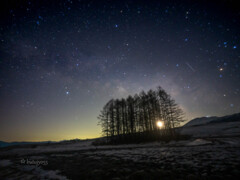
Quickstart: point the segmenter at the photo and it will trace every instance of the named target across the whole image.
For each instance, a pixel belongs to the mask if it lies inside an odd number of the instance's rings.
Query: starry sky
[[[97,117],[104,104],[112,98],[122,98],[138,93],[142,90],[154,89],[160,85],[172,96],[185,112],[187,121],[200,116],[220,116],[240,112],[240,28],[239,24],[240,16],[240,8],[232,1],[177,1],[132,1],[89,1],[85,0],[75,1],[44,1],[25,0],[19,1],[5,0],[1,2],[0,23],[0,139],[6,141],[34,141],[57,140],[80,138],[92,138],[101,136],[101,129],[97,124]]]

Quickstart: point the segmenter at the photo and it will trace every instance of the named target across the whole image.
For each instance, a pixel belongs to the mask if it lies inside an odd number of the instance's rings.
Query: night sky
[[[101,127],[97,126],[97,117],[104,104],[112,98],[120,98],[161,86],[169,93],[183,109],[188,120],[201,116],[220,116],[240,112],[240,8],[231,1],[167,1],[44,1],[13,1],[5,0],[1,2],[0,33],[0,140],[9,141],[29,141],[58,140],[78,138],[92,138],[101,136]]]

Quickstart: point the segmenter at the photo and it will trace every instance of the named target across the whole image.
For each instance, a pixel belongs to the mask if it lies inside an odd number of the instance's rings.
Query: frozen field
[[[0,151],[0,166],[1,170],[0,175],[0,179],[116,179],[207,179],[227,179],[225,178],[238,179],[240,176],[240,137],[236,136],[232,137],[221,137],[195,138],[190,140],[165,143],[154,142],[156,143],[107,146],[93,146],[91,140],[86,141],[70,142],[51,144],[27,145],[17,147],[2,148]]]

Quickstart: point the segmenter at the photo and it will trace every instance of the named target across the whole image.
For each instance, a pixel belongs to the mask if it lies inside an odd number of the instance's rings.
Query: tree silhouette
[[[100,126],[102,127],[102,135],[107,137],[108,141],[117,141],[121,140],[125,141],[130,138],[143,137],[145,138],[150,135],[155,137],[162,136],[175,136],[176,134],[175,129],[184,121],[183,116],[183,112],[174,99],[172,99],[170,95],[166,93],[166,91],[159,86],[156,91],[150,90],[146,93],[143,91],[140,93],[133,96],[128,96],[126,99],[122,98],[121,100],[117,99],[116,100],[112,99],[104,106],[98,117]],[[164,124],[161,130],[157,125],[158,120]],[[144,136],[140,136],[138,135],[144,134]]]

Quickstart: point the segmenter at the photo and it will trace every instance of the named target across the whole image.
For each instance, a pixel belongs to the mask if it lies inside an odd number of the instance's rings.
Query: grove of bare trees
[[[130,136],[131,138],[144,137],[138,135],[146,134],[144,135],[150,134],[155,136],[175,136],[175,129],[184,121],[183,116],[183,112],[180,108],[167,92],[159,86],[156,91],[150,90],[146,93],[143,91],[140,93],[133,96],[129,96],[125,99],[111,99],[103,108],[98,118],[100,124],[102,128],[102,135],[107,137],[108,141],[127,140]],[[158,126],[159,121],[161,126]]]

